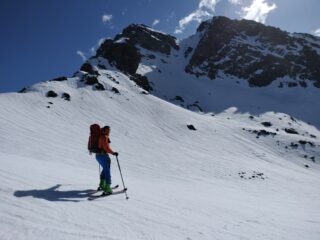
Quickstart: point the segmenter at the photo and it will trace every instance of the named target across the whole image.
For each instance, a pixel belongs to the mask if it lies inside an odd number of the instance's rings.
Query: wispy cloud
[[[231,4],[238,5],[243,4],[243,0],[228,0]]]
[[[251,4],[249,6],[245,7],[243,7],[240,14],[241,18],[247,19],[249,20],[253,20],[258,22],[265,23],[267,17],[269,13],[277,8],[277,5],[274,3],[269,5],[267,1],[265,0],[253,0]]]
[[[314,35],[320,37],[320,28],[316,30],[313,32]]]
[[[168,22],[177,15],[176,14],[173,10],[169,15],[166,20],[166,22]]]
[[[102,20],[103,24],[105,24],[111,21],[113,16],[109,14],[105,14],[102,16]]]
[[[126,14],[128,9],[127,8],[127,7],[123,9],[121,13],[123,16]]]
[[[76,52],[82,59],[84,63],[87,59],[84,52],[83,52],[79,50]]]
[[[178,25],[175,30],[175,33],[178,34],[182,33],[185,29],[187,25],[188,25],[192,22],[196,22],[200,23],[202,21],[206,18],[211,17],[214,15],[216,3],[217,4],[220,0],[200,0],[199,4],[197,9],[185,17],[180,20]]]
[[[159,19],[155,19],[152,24],[152,28],[153,27],[160,23],[160,20]]]

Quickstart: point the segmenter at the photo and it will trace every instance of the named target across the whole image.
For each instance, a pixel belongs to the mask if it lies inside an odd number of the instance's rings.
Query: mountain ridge
[[[105,40],[97,50],[96,54],[86,61],[71,78],[62,77],[51,80],[52,82],[67,81],[71,79],[76,79],[76,86],[90,86],[93,90],[104,91],[110,87],[100,80],[105,70],[120,71],[136,84],[144,94],[152,94],[167,101],[188,109],[205,113],[219,113],[235,106],[236,112],[249,112],[257,115],[270,111],[286,113],[298,119],[320,126],[319,117],[320,108],[315,103],[320,101],[318,91],[318,78],[311,79],[310,76],[318,77],[319,71],[317,62],[320,58],[320,38],[298,33],[290,34],[277,28],[268,26],[248,20],[232,20],[225,17],[215,17],[200,24],[195,34],[180,41],[168,34],[154,30],[144,24],[131,24],[113,38]],[[111,91],[121,95],[117,85],[122,82],[116,75],[109,78],[112,83]],[[27,87],[20,92],[29,92]],[[311,61],[316,58],[315,62]]]

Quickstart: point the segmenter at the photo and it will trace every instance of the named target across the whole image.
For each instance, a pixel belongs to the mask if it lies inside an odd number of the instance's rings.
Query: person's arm
[[[105,146],[105,150],[107,153],[114,154],[114,152],[110,147],[109,142],[109,138],[106,137],[106,139],[105,144],[106,142]]]
[[[109,139],[107,137],[103,136],[99,139],[99,148],[103,149],[106,153],[114,154],[113,150],[110,148],[109,143]]]

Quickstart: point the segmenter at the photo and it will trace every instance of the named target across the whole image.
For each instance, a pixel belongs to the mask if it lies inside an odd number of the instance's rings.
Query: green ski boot
[[[103,181],[102,186],[102,190],[103,190],[105,194],[111,194],[112,192],[112,188],[111,190],[110,184],[107,183],[106,180],[101,180]]]
[[[103,190],[103,179],[100,179],[99,185],[97,189],[97,191],[99,191]]]

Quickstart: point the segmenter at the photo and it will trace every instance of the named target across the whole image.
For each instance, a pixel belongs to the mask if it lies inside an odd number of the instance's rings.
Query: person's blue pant
[[[96,159],[101,166],[102,167],[102,171],[100,177],[101,179],[105,179],[108,184],[111,184],[110,164],[111,162],[110,158],[108,154],[96,154]]]

